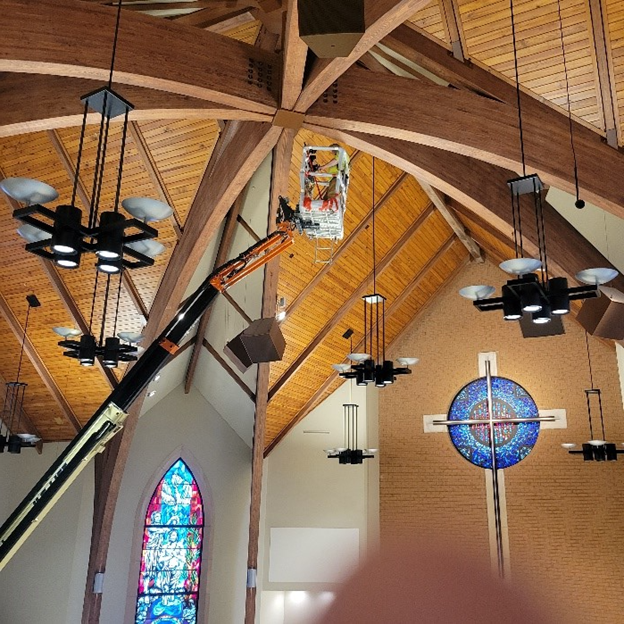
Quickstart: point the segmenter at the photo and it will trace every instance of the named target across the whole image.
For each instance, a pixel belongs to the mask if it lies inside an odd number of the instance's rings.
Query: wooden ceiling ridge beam
[[[273,115],[277,106],[276,89],[260,79],[260,66],[266,71],[270,67],[276,77],[279,73],[279,59],[278,55],[220,35],[167,20],[157,20],[139,13],[127,12],[123,17],[117,48],[115,82],[165,91],[197,98],[251,112]],[[22,0],[0,0],[0,11],[6,31],[0,42],[0,71],[11,72],[62,75],[103,81],[108,79],[110,60],[110,34],[114,29],[116,14],[111,8],[68,0],[40,0],[28,9],[28,37],[24,33],[24,9]],[[249,83],[248,72],[251,62],[258,79]]]
[[[60,408],[63,414],[75,432],[79,432],[82,426],[74,411],[70,405],[29,337],[26,336],[24,342],[24,351],[37,373]],[[19,321],[11,309],[4,296],[0,293],[0,312],[9,326],[17,341],[21,344],[23,337],[23,328]]]
[[[230,208],[252,176],[277,141],[280,131],[269,124],[234,121],[221,133],[191,205],[182,236],[174,250],[156,295],[144,333],[146,344],[150,344],[159,334],[176,312],[198,264]],[[115,436],[107,447],[104,459],[99,464],[96,488],[102,491],[101,504],[94,507],[94,519],[83,609],[83,624],[98,624],[102,594],[94,594],[92,590],[95,573],[105,571],[114,514],[124,470],[145,394],[144,392],[130,409],[123,430]]]
[[[598,85],[598,93],[601,105],[607,143],[612,147],[618,149],[621,136],[618,105],[618,93],[613,65],[612,47],[611,47],[606,3],[602,0],[587,0],[594,51],[595,68]]]
[[[358,236],[368,225],[372,218],[373,212],[372,208],[354,228],[334,252],[331,264],[325,264],[297,295],[290,304],[287,309],[287,316],[292,315],[298,307],[316,287],[330,270],[334,264],[351,246],[356,241]],[[377,215],[381,209],[388,204],[398,189],[408,176],[408,174],[402,172],[394,181],[379,200],[374,208]]]
[[[274,383],[269,392],[269,401],[288,383],[328,335],[333,330],[342,322],[344,318],[351,310],[354,304],[365,294],[373,275],[373,271],[370,271],[333,316],[329,320],[306,347]],[[434,206],[430,203],[405,231],[377,264],[376,273],[378,277],[382,274],[399,254],[424,223],[434,212]]]
[[[480,248],[476,241],[466,232],[466,230],[455,214],[452,208],[449,207],[443,194],[433,187],[427,182],[419,179],[418,183],[429,198],[466,248],[475,261],[481,263],[484,261]]]
[[[0,86],[2,90],[2,106],[0,110],[0,137],[12,136],[31,132],[68,127],[78,127],[82,124],[84,109],[80,100],[82,96],[101,86],[101,82],[82,78],[41,74],[7,73],[0,76]],[[128,117],[132,120],[157,121],[182,119],[213,120],[236,119],[254,121],[270,121],[271,115],[248,112],[200,99],[159,90],[128,85],[123,85],[119,90],[124,97],[133,103],[135,107]],[[97,124],[102,117],[94,112],[87,116],[87,124]]]
[[[284,29],[283,67],[280,105],[282,109],[292,110],[300,95],[302,90],[308,47],[299,37],[298,20],[298,0],[287,0],[288,4]]]
[[[512,234],[513,226],[507,181],[517,175],[511,171],[461,155],[435,148],[367,134],[338,132],[327,130],[326,135],[372,154],[428,183],[445,194],[449,205],[458,212],[460,205],[479,215],[508,237]],[[547,235],[549,263],[551,270],[574,281],[576,273],[589,267],[603,266],[610,267],[611,263],[561,215],[544,201],[544,216]],[[527,252],[537,256],[538,241],[533,204],[529,196],[523,196],[521,200],[523,232]],[[624,293],[624,276],[620,275],[611,283]]]
[[[227,374],[243,391],[251,400],[253,402],[255,402],[255,394],[231,367],[212,345],[208,341],[205,337],[201,341],[201,345],[208,351]]]
[[[395,313],[420,285],[427,276],[429,272],[453,246],[457,239],[453,233],[442,245],[433,257],[429,259],[402,291],[399,295],[388,307],[385,317],[389,318]],[[338,378],[338,373],[334,370],[291,420],[267,446],[265,450],[265,458],[280,443],[290,430],[304,418],[314,408],[331,386]],[[353,350],[357,351],[365,344],[362,338]],[[388,350],[396,342],[396,338],[387,346]],[[417,312],[418,317],[423,309]],[[460,269],[466,264],[462,263]],[[457,273],[457,269],[453,274],[453,276]]]
[[[363,36],[348,57],[332,59],[317,59],[313,65],[309,76],[304,85],[302,92],[295,105],[295,111],[304,112],[350,67],[362,56],[398,26],[410,18],[420,9],[429,4],[430,0],[378,0],[374,2],[366,2],[365,15],[366,30]]]
[[[62,141],[58,131],[54,130],[48,130],[47,135],[67,175],[72,183],[76,176],[76,168],[69,154]],[[122,283],[127,293],[133,302],[138,313],[144,317],[147,322],[149,313],[128,271],[124,269],[121,273]],[[80,176],[78,176],[77,189],[77,194],[85,209],[88,210],[91,205],[91,200],[89,195]]]
[[[137,121],[131,121],[128,127],[129,133],[141,158],[143,164],[149,175],[161,201],[165,203],[171,207],[173,211],[170,220],[178,239],[182,236],[182,222],[176,208],[172,197],[168,190],[163,177],[159,170],[151,150]]]
[[[229,256],[236,229],[237,219],[241,209],[243,200],[245,193],[242,192],[231,207],[227,215],[213,266],[213,271],[219,267],[227,261]],[[202,316],[199,322],[194,343],[191,357],[185,375],[185,382],[184,391],[186,395],[190,392],[199,358],[201,341],[205,336],[213,308],[211,306]]]
[[[310,129],[323,127],[320,132],[327,135],[329,129],[378,135],[444,150],[453,155],[459,154],[517,172],[522,171],[519,144],[516,107],[469,92],[400,77],[368,72],[358,68],[352,68],[340,78],[338,102],[318,100],[307,113],[304,127]],[[528,170],[539,174],[545,184],[573,193],[575,186],[572,158],[569,145],[569,124],[565,116],[527,96],[524,101],[523,127]],[[624,190],[619,180],[624,179],[624,155],[606,145],[598,134],[576,123],[575,140],[581,193],[585,199],[624,219]],[[401,107],[387,106],[388,100],[401,93]]]

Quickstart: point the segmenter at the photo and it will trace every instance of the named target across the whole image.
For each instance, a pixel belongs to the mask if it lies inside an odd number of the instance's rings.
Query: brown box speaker
[[[608,339],[619,340],[624,339],[624,293],[612,287],[600,286],[601,295],[597,298],[585,300],[577,316],[577,321],[592,335]]]
[[[282,359],[285,348],[285,340],[282,334],[277,321],[273,316],[253,321],[250,326],[225,345],[224,352],[243,373],[254,363],[277,361]]]
[[[364,0],[298,0],[299,33],[300,37],[319,58],[348,57],[365,32],[365,21]]]

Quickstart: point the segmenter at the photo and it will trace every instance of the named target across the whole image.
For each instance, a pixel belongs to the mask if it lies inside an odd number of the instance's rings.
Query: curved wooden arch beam
[[[305,126],[315,125],[350,132],[361,132],[398,139],[463,155],[517,172],[521,171],[517,110],[514,106],[472,93],[399,77],[373,73],[352,67],[338,82],[338,102],[318,100],[306,114]],[[523,97],[523,121],[528,173],[537,172],[546,184],[574,193],[573,167],[569,144],[569,130],[567,118],[530,97]],[[603,143],[599,135],[577,124],[575,138],[578,158],[581,192],[584,198],[624,219],[624,156]],[[389,106],[390,102],[399,101],[401,105]]]
[[[114,82],[165,91],[206,100],[252,112],[271,114],[275,112],[280,69],[278,55],[217,34],[132,12],[125,12],[121,18]],[[77,0],[0,0],[0,14],[3,20],[3,36],[0,40],[0,71],[59,75],[108,81],[111,50],[116,15],[113,8],[94,5]]]
[[[379,158],[427,182],[448,196],[452,207],[463,213],[466,208],[486,221],[512,241],[513,231],[509,190],[506,181],[516,175],[509,171],[459,154],[389,138],[363,134],[342,132],[316,127],[314,131],[339,140]],[[544,212],[549,261],[552,272],[575,280],[574,275],[584,268],[613,265],[549,204],[544,203]],[[525,196],[521,202],[523,233],[529,245],[525,245],[528,253],[537,254],[537,234],[532,202]],[[611,284],[624,292],[624,276],[619,275]]]
[[[81,125],[84,110],[79,98],[100,87],[102,83],[95,80],[40,74],[3,73],[0,77],[0,95],[2,102],[0,109],[0,137],[12,136],[26,133]],[[130,114],[130,119],[141,121],[177,119],[203,119],[259,121],[271,121],[271,115],[246,111],[232,107],[220,105],[196,98],[123,84],[118,90],[120,94],[134,104],[136,108]],[[97,113],[88,115],[88,123],[99,123],[101,118]]]

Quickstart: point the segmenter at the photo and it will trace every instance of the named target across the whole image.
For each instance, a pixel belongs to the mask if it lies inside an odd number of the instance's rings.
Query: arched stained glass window
[[[148,505],[145,521],[135,620],[135,624],[196,624],[204,521],[202,497],[194,477],[184,460],[179,459],[168,470],[159,483]]]

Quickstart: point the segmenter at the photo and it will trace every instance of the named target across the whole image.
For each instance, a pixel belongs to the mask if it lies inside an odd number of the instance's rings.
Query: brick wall
[[[583,329],[570,318],[565,318],[566,335],[523,340],[518,324],[504,322],[500,313],[480,313],[456,293],[461,286],[481,283],[501,286],[506,275],[490,264],[469,266],[443,290],[394,347],[390,356],[411,355],[421,358],[410,377],[399,378],[397,384],[380,392],[381,540],[407,534],[455,541],[462,534],[462,548],[475,555],[489,557],[485,480],[482,470],[471,465],[456,452],[446,434],[423,434],[422,414],[445,413],[458,389],[477,376],[477,352],[497,351],[499,374],[514,379],[527,389],[541,409],[566,408],[569,429],[542,431],[535,449],[522,463],[505,471],[511,566],[514,581],[531,584],[533,589],[559,605],[561,622],[580,621],[616,624],[624,621],[624,454],[618,462],[599,464],[568,455],[559,445],[566,441],[583,442],[589,437],[583,389],[590,387]],[[608,441],[624,442],[624,419],[615,350],[606,344],[590,337],[595,384],[602,389]]]

